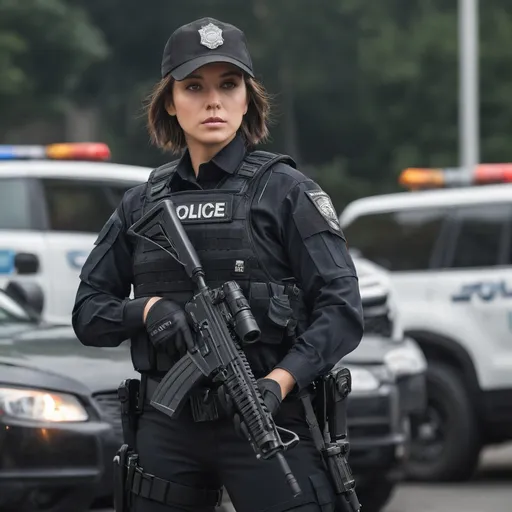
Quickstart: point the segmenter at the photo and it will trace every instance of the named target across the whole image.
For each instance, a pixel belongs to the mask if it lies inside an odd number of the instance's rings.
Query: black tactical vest
[[[171,198],[176,207],[176,212],[203,266],[208,286],[215,289],[227,281],[235,280],[241,287],[250,304],[254,315],[262,332],[261,341],[246,348],[247,357],[256,376],[266,374],[284,355],[295,334],[294,325],[305,315],[300,290],[293,284],[272,283],[261,267],[253,249],[249,221],[251,200],[261,176],[276,162],[283,161],[295,167],[294,161],[290,157],[258,151],[246,155],[237,172],[223,180],[215,189],[178,192],[170,192],[169,187],[178,162],[173,162],[154,170],[149,177],[143,207],[144,214],[162,200]],[[134,259],[134,297],[164,296],[184,305],[194,294],[194,285],[180,264],[166,252],[147,241],[138,240],[135,248]],[[156,354],[142,336],[131,341],[135,367],[141,371],[166,371],[174,364],[163,354]]]

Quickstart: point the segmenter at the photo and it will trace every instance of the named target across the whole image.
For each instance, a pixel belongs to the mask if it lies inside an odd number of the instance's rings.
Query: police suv
[[[118,205],[125,191],[143,181],[149,176],[150,168],[122,165],[106,162],[110,157],[109,148],[104,144],[85,143],[42,146],[0,146],[0,289],[10,280],[37,282],[43,290],[45,299],[43,318],[53,323],[69,323],[79,281],[79,272],[101,228]]]
[[[457,169],[406,169],[401,176],[401,183],[416,191],[362,198],[348,205],[339,218],[350,246],[364,257],[389,270],[404,332],[419,343],[428,361],[428,405],[426,417],[413,426],[413,445],[408,471],[412,478],[427,480],[461,480],[469,478],[474,473],[482,446],[512,439],[512,183],[512,164],[479,165],[472,175]],[[442,190],[417,190],[442,187]]]

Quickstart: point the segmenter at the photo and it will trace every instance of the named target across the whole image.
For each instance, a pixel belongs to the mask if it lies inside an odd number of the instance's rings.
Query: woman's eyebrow
[[[236,76],[241,77],[242,75],[242,73],[237,71],[232,70],[227,72],[226,72],[221,75],[221,79],[222,78],[230,76]]]
[[[240,77],[242,76],[242,73],[234,70],[230,70],[222,74],[220,77],[223,78],[231,76],[235,76]],[[202,75],[198,74],[190,74],[183,80],[190,79],[201,79],[205,78]]]

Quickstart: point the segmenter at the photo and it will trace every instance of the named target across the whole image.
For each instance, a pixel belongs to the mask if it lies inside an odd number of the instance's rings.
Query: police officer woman
[[[73,328],[84,346],[116,346],[130,337],[133,365],[141,373],[146,402],[138,423],[135,446],[139,464],[137,484],[129,484],[135,511],[153,512],[189,509],[213,512],[220,487],[225,486],[237,512],[333,511],[333,491],[310,433],[298,394],[360,344],[363,330],[362,310],[356,274],[330,198],[316,183],[299,172],[290,158],[253,150],[267,136],[268,98],[262,86],[256,81],[244,34],[233,26],[207,17],[176,29],[164,48],[160,81],[155,88],[148,110],[149,133],[158,147],[177,153],[183,151],[182,158],[153,171],[147,183],[130,189],[103,228],[81,272],[80,283],[73,312]],[[201,395],[193,397],[177,418],[170,419],[149,405],[149,400],[160,379],[194,341],[182,306],[192,297],[193,285],[178,262],[155,246],[127,235],[127,230],[142,214],[167,197],[173,200],[178,215],[201,260],[210,288],[234,279],[241,286],[261,329],[261,340],[244,349],[264,399],[277,424],[299,434],[300,442],[285,455],[303,493],[294,499],[276,460],[257,460],[247,440],[240,435],[219,399],[206,404]],[[129,298],[132,284],[135,298]]]

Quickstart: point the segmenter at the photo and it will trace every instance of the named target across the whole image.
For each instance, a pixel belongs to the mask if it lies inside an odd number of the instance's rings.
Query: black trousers
[[[139,421],[137,436],[137,451],[139,455],[139,463],[145,472],[176,483],[192,487],[213,489],[225,487],[237,512],[278,512],[290,510],[297,512],[331,512],[335,511],[333,490],[309,431],[301,401],[285,401],[275,418],[277,424],[298,434],[300,438],[299,444],[284,454],[302,490],[302,494],[294,498],[277,460],[258,460],[247,440],[241,438],[235,431],[231,418],[205,422],[193,422],[189,408],[185,408],[178,418],[170,419],[147,404]],[[172,507],[138,496],[134,497],[133,512],[156,512],[185,511],[183,507]],[[195,508],[196,512],[213,512],[214,508]]]

